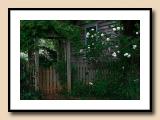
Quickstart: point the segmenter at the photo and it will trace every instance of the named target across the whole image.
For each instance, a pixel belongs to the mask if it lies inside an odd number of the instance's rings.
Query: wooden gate
[[[40,90],[42,94],[45,95],[51,95],[55,94],[59,91],[61,90],[60,81],[59,83],[59,78],[58,74],[53,66],[52,66],[48,68],[40,68],[39,71],[39,92]]]

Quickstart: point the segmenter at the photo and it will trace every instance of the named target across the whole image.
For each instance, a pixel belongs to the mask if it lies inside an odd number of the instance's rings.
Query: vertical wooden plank
[[[47,68],[47,75],[46,73],[47,79],[47,94],[49,94],[49,68]]]
[[[85,69],[84,76],[86,83],[87,84],[88,84],[87,73],[87,66],[85,62]]]
[[[43,67],[42,69],[42,88],[43,94],[45,92],[44,81],[45,76],[44,69]]]
[[[34,76],[35,74],[35,78],[34,81],[35,79],[34,83],[35,87],[35,91],[38,91],[39,90],[38,86],[39,80],[39,50],[36,50],[35,53],[35,71],[33,72],[35,72]]]
[[[71,55],[70,50],[70,43],[71,42],[67,41],[67,86],[68,92],[71,92],[71,63],[70,56],[71,58],[70,53]]]
[[[52,75],[52,66],[50,66],[50,94],[52,94],[52,78],[53,80]]]
[[[77,64],[77,80],[81,80],[79,78],[79,61]]]
[[[47,69],[44,69],[44,81],[45,85],[44,83],[45,89],[45,94],[47,94]]]
[[[51,82],[51,78],[50,74],[51,70],[50,72],[50,66],[48,69],[48,73],[49,77],[48,75],[49,81],[48,79],[49,85],[49,89],[48,87],[49,91],[49,94],[51,94],[51,86],[50,88]]]
[[[39,90],[41,90],[41,78],[42,80],[41,68],[39,68]]]
[[[54,67],[53,69],[53,81],[54,93],[56,93],[56,73]]]
[[[84,84],[83,71],[84,73],[84,67],[82,62],[81,65],[81,79]]]
[[[56,87],[58,93],[60,89],[59,79],[59,75],[56,71],[57,76],[56,74],[57,78],[56,76]]]
[[[80,61],[79,66],[79,79],[82,83],[83,82],[82,79],[82,73],[81,75],[82,71],[82,65]]]

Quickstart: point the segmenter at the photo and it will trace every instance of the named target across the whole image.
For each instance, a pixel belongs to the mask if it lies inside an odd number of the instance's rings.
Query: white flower
[[[131,54],[127,53],[125,53],[124,56],[127,56],[125,57],[130,58],[131,56]]]
[[[90,49],[90,47],[87,48]]]
[[[113,28],[113,31],[116,31],[116,28]]]
[[[136,49],[137,47],[137,45],[133,45],[133,49]]]
[[[88,31],[86,35],[89,36],[90,34]]]
[[[114,47],[118,48],[120,46],[117,45]]]
[[[109,41],[110,39],[111,38],[107,38],[106,41]]]
[[[137,36],[139,33],[140,32],[136,32]]]
[[[94,31],[94,28],[92,28],[91,31]]]
[[[94,43],[91,44],[94,45]]]
[[[109,26],[113,28],[114,26],[115,25],[111,25]]]
[[[123,71],[124,70],[124,66],[122,66]]]
[[[28,60],[28,54],[24,53],[25,52],[20,52],[20,57],[26,59],[24,60]]]
[[[47,42],[43,39],[41,39],[40,42],[41,44],[45,44]]]
[[[45,51],[43,49],[39,49],[39,54],[41,54]]]
[[[105,35],[102,33],[101,36],[102,37]]]
[[[95,36],[92,35],[91,37],[93,38]]]
[[[114,51],[112,54],[113,57],[116,57],[117,55]]]
[[[83,51],[83,49],[80,49],[80,53],[84,52]]]
[[[91,82],[89,82],[89,85],[93,85],[93,83]]]
[[[127,54],[129,55],[126,57],[130,58],[131,56],[131,54]]]
[[[120,27],[117,27],[117,30],[120,30]]]
[[[117,53],[120,53],[120,51],[117,51]]]
[[[121,27],[122,30],[125,30],[123,29],[125,28]]]
[[[93,35],[96,36],[96,34]]]
[[[88,38],[90,34],[89,31],[88,33],[87,31],[86,38]]]
[[[124,56],[128,56],[128,53],[125,53]]]

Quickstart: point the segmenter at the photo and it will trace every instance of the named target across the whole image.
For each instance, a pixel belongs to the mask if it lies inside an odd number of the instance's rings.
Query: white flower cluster
[[[102,33],[101,36],[102,38],[104,35],[104,33]]]
[[[117,57],[117,56],[116,52],[113,52],[112,55],[113,57]]]
[[[21,52],[20,55],[20,57],[26,60],[28,60],[28,54],[27,54],[23,52]]]
[[[131,54],[129,53],[125,53],[124,56],[128,58],[132,57],[131,56]]]
[[[137,45],[132,45],[133,49],[136,49],[137,47]]]
[[[119,49],[117,52],[118,53],[120,53]]]
[[[39,49],[39,54],[43,54],[44,50],[43,49]]]
[[[89,38],[90,34],[88,31],[86,34],[86,38]]]
[[[89,85],[92,86],[93,84],[93,82],[89,82]]]
[[[136,32],[136,35],[140,34],[138,33],[140,32]]]
[[[94,31],[94,28],[92,28],[91,31]]]
[[[84,50],[82,49],[80,49],[80,53],[83,53]]]
[[[118,31],[123,30],[123,27],[113,27],[112,30],[114,31]]]
[[[110,41],[110,38],[107,38],[106,41]]]

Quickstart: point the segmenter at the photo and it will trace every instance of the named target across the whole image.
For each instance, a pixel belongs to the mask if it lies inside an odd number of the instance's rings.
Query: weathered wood
[[[53,81],[54,93],[56,93],[56,72],[54,68],[53,69]]]
[[[38,91],[39,89],[38,85],[39,87],[39,50],[36,50],[35,53],[35,91]]]
[[[69,94],[71,91],[71,57],[70,59],[71,55],[70,47],[70,43],[71,42],[67,41],[67,47],[66,45],[67,49],[67,87]]]

